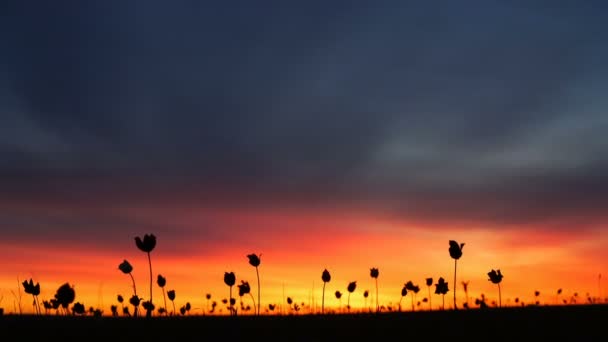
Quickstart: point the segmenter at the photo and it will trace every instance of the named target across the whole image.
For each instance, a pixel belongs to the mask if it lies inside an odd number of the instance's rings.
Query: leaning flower
[[[166,297],[165,288],[166,282],[166,278],[164,277],[160,274],[158,274],[157,279],[157,285],[161,288],[163,292],[164,306],[162,313],[164,313],[165,315],[169,314],[167,312]]]
[[[445,309],[445,302],[444,298],[446,293],[449,291],[448,284],[449,283],[445,282],[444,278],[440,277],[437,284],[435,284],[436,289],[435,290],[435,294],[441,294],[443,302],[442,303],[442,309]]]
[[[500,284],[503,278],[503,274],[502,276],[500,269],[495,270],[493,268],[491,271],[487,273],[489,277],[489,279],[487,279],[493,283],[498,285],[499,295],[499,307],[501,307],[501,291]]]
[[[249,283],[246,281],[241,280],[241,284],[239,285],[237,285],[239,292],[239,296],[241,297],[247,294],[249,294],[252,300],[254,308],[255,306],[256,308],[256,303],[252,294],[251,295],[251,291]]]
[[[323,289],[322,294],[322,313],[324,313],[324,299],[325,287],[326,283],[330,282],[331,278],[331,276],[328,270],[326,269],[324,269],[324,271],[322,273]]]
[[[348,295],[347,308],[349,312],[350,310],[350,297],[351,293],[355,291],[357,285],[356,282],[357,281],[353,281],[349,283],[347,287]]]
[[[39,316],[41,312],[38,298],[37,298],[40,293],[40,284],[38,283],[34,284],[32,279],[30,278],[29,283],[26,279],[22,284],[24,288],[24,292],[33,296],[34,302],[33,300],[34,309]]]
[[[132,274],[133,268],[131,264],[125,259],[123,262],[119,264],[118,269],[124,273],[129,275],[132,281],[132,284],[134,292],[134,296],[137,296],[137,294],[135,282],[134,278]],[[135,316],[137,315],[137,311],[135,311]]]
[[[224,277],[224,282],[230,289],[230,310],[232,315],[236,314],[235,313],[233,306],[232,295],[232,287],[235,285],[236,281],[236,277],[234,273],[232,272],[225,272]]]
[[[260,280],[258,267],[260,266],[261,262],[261,254],[259,255],[254,254],[250,254],[246,256],[249,260],[249,264],[254,267],[256,269],[258,296],[257,311],[257,315],[261,314],[260,313],[261,298],[260,297]]]
[[[371,268],[370,271],[370,276],[373,278],[375,278],[376,292],[376,312],[379,312],[380,308],[378,302],[378,280],[379,272],[378,268]]]

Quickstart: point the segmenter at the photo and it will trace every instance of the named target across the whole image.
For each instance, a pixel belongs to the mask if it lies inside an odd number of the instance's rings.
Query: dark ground
[[[206,340],[239,341],[319,341],[358,340],[433,341],[437,340],[450,341],[470,340],[475,341],[502,341],[518,339],[528,341],[571,340],[577,341],[608,340],[608,305],[572,305],[472,310],[343,315],[318,315],[242,317],[204,316],[136,318],[41,316],[30,316],[8,315],[0,316],[0,329],[2,340],[11,335],[11,340],[49,340],[110,341],[114,340],[167,341]]]

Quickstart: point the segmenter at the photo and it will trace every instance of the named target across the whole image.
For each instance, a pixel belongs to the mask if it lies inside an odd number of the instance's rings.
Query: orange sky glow
[[[136,248],[133,237],[151,233],[157,236],[157,246],[151,254],[153,273],[153,300],[157,307],[164,306],[162,289],[156,285],[156,275],[161,274],[167,278],[166,290],[176,290],[175,305],[177,309],[189,301],[193,307],[191,314],[202,314],[207,308],[206,293],[212,294],[212,302],[229,297],[229,287],[223,283],[224,272],[235,272],[238,285],[242,279],[248,281],[257,300],[256,269],[248,264],[247,253],[262,254],[260,267],[262,311],[270,304],[282,304],[286,296],[320,311],[322,294],[321,272],[327,267],[332,277],[325,290],[325,306],[331,309],[346,306],[348,298],[347,283],[356,280],[357,286],[349,301],[354,311],[374,306],[375,284],[369,273],[371,267],[379,268],[378,289],[380,305],[398,306],[402,286],[409,280],[421,287],[415,301],[428,297],[425,279],[443,277],[448,281],[450,290],[445,297],[445,307],[452,307],[454,261],[448,254],[448,241],[453,239],[465,243],[457,274],[457,300],[460,306],[466,300],[461,282],[469,281],[469,303],[474,308],[473,301],[484,293],[490,303],[498,298],[497,286],[488,281],[487,272],[499,268],[505,276],[502,285],[502,305],[513,305],[516,297],[525,303],[534,302],[534,291],[540,291],[540,303],[555,304],[578,293],[577,303],[585,303],[587,294],[592,297],[607,296],[600,274],[608,274],[608,253],[605,249],[608,239],[601,229],[588,228],[580,231],[553,231],[546,229],[502,229],[488,226],[446,227],[442,225],[427,225],[392,219],[379,219],[365,213],[310,213],[300,209],[199,211],[172,209],[160,212],[130,208],[132,215],[145,215],[164,224],[191,227],[211,221],[224,227],[239,227],[233,235],[213,240],[193,230],[191,235],[174,236],[170,229],[160,232],[137,229],[122,231],[113,243],[96,243],[95,237],[78,236],[81,242],[56,243],[0,241],[0,297],[6,313],[18,311],[18,282],[31,278],[41,285],[40,301],[50,299],[61,284],[68,282],[76,287],[76,301],[110,313],[110,304],[118,305],[116,298],[119,293],[127,299],[132,293],[131,278],[118,270],[118,265],[126,258],[133,266],[138,295],[146,300],[149,296],[149,272],[146,254]],[[31,298],[21,288],[23,312],[32,312]],[[432,309],[441,308],[442,299],[431,287]],[[411,310],[412,295],[408,294],[402,301],[403,310]],[[334,295],[337,289],[344,294],[340,302]],[[364,301],[363,290],[370,290],[371,297]],[[252,304],[250,296],[242,298],[245,304]],[[235,285],[232,291],[238,302],[238,291]],[[428,303],[422,303],[418,309],[428,309]],[[562,295],[557,296],[558,288],[563,289]]]

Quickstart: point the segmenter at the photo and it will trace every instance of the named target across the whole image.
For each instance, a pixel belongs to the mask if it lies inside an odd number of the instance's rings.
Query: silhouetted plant
[[[22,283],[24,288],[24,292],[27,294],[31,294],[33,298],[33,302],[34,310],[36,314],[40,315],[40,308],[38,300],[38,296],[40,293],[40,284],[38,283],[34,284],[32,279],[30,278],[29,283],[27,280]]]
[[[241,284],[239,285],[237,285],[239,292],[239,296],[241,297],[245,295],[245,294],[249,294],[252,300],[254,307],[256,307],[256,303],[252,294],[251,293],[249,282],[241,280]]]
[[[147,311],[145,312],[150,312],[150,313],[154,311],[155,307],[155,306],[152,302],[148,301],[144,301],[143,303],[142,301],[142,307]]]
[[[560,287],[557,291],[556,298],[556,303],[559,304],[559,297],[562,292],[562,290]]]
[[[166,295],[165,290],[166,282],[166,278],[164,277],[160,274],[158,274],[157,279],[157,285],[162,288],[164,303],[164,313],[167,314]]]
[[[330,282],[331,278],[331,276],[328,270],[326,269],[323,270],[322,275],[323,286],[322,295],[322,313],[324,313],[324,299],[325,287],[326,283]]]
[[[500,269],[496,270],[492,269],[489,273],[488,271],[489,280],[494,284],[498,284],[499,296],[499,301],[498,306],[501,307],[501,289],[500,284],[503,278],[503,274],[502,276]]]
[[[412,311],[415,311],[414,303],[416,295],[419,291],[420,289],[418,285],[414,285],[412,281],[408,281],[405,285],[405,286],[409,292],[410,290],[413,294],[411,297],[411,298]]]
[[[247,256],[249,260],[249,264],[254,267],[255,267],[256,271],[258,291],[257,315],[261,314],[260,313],[261,298],[260,291],[260,280],[258,267],[260,266],[261,262],[261,253],[260,255],[252,254],[247,255]],[[255,305],[255,300],[254,302],[254,307]]]
[[[341,311],[341,300],[342,294],[341,292],[337,290],[335,293],[335,297],[339,300],[339,307],[338,311]]]
[[[349,294],[348,296],[347,307],[348,311],[350,311],[350,300],[351,292],[352,294],[355,290],[357,285],[355,280],[354,282],[350,282],[347,287],[347,290]]]
[[[399,309],[399,312],[401,312],[401,304],[403,297],[405,297],[407,294],[408,293],[407,284],[404,284],[403,288],[401,290],[401,295],[400,300],[398,305]]]
[[[133,296],[137,296],[136,286],[134,278],[132,274],[133,268],[131,264],[125,259],[118,267],[120,271],[121,271],[125,274],[129,275],[132,281],[133,291],[134,291]],[[133,316],[137,316],[137,311],[135,311]]]
[[[269,311],[274,311],[276,307],[276,305],[274,304],[268,304],[268,307]]]
[[[85,306],[79,302],[75,302],[72,308],[73,315],[84,315],[85,313]]]
[[[49,314],[49,310],[53,309],[53,307],[52,302],[44,300],[46,301],[43,301],[43,306],[45,310],[45,314],[47,315]]]
[[[149,300],[150,304],[154,303],[153,302],[152,292],[152,279],[153,275],[152,270],[151,258],[150,254],[154,249],[156,245],[156,236],[153,234],[145,234],[142,240],[139,236],[135,238],[137,248],[146,253],[148,258],[149,266],[149,279],[150,287],[149,285],[150,293]],[[147,310],[146,315],[147,317],[151,317],[152,312]],[[153,305],[150,305],[147,307],[153,307]]]
[[[208,293],[205,295],[206,299],[206,311],[209,311],[209,302],[212,296],[210,293]]]
[[[469,299],[468,290],[468,286],[470,282],[471,281],[462,281],[461,283],[463,287],[463,289],[465,293],[465,300],[466,308],[469,308]]]
[[[185,315],[189,314],[189,312],[191,308],[191,306],[189,302],[188,301],[185,305],[180,308],[180,312],[182,316]]]
[[[69,305],[75,300],[75,291],[73,287],[68,283],[63,283],[57,290],[54,297],[57,302],[64,310],[65,314],[67,314]]]
[[[432,310],[431,297],[431,286],[433,285],[433,281],[432,277],[428,277],[430,278],[426,278],[426,283],[428,291],[429,311],[430,310]]]
[[[462,250],[465,244],[466,243],[462,243],[459,245],[456,241],[452,240],[449,240],[449,252],[450,256],[454,259],[454,284],[457,284],[456,276],[457,272],[457,263],[458,259],[460,259],[463,253]],[[455,285],[454,294],[454,309],[457,309],[456,300],[456,287]]]
[[[167,290],[167,295],[170,300],[172,303],[173,311],[172,315],[175,315],[176,313],[175,308],[175,304],[174,299],[175,301],[176,295],[175,290],[169,290],[168,292]]]
[[[370,271],[370,276],[375,279],[376,293],[376,312],[379,312],[380,310],[378,299],[378,280],[379,272],[378,268],[371,268]]]
[[[125,310],[124,303],[124,299],[122,295],[118,294],[117,296],[117,300],[121,305],[121,309],[123,312],[124,314],[124,308]]]
[[[229,310],[231,311],[231,315],[233,315],[236,313],[234,307],[233,309],[232,292],[232,287],[235,285],[236,281],[236,277],[234,273],[232,272],[225,272],[224,277],[224,282],[228,287],[229,285],[230,293],[230,306]]]
[[[118,315],[118,310],[117,305],[112,305],[110,306],[111,312],[113,317],[117,317]]]
[[[134,295],[129,299],[129,303],[134,306],[134,312],[133,316],[136,317],[138,316],[139,306],[141,302],[141,298],[139,296],[135,295]]]
[[[438,281],[435,285],[435,294],[441,294],[442,296],[442,309],[445,310],[445,294],[449,291],[448,284],[449,283],[445,282],[444,278],[440,277]]]
[[[540,304],[540,300],[539,302],[538,298],[540,294],[540,293],[537,289],[534,293],[536,300],[536,305],[539,305]],[[576,293],[575,295],[577,295]]]

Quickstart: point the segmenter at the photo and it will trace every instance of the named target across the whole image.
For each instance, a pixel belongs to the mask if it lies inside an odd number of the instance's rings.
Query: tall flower
[[[431,297],[431,287],[433,284],[433,278],[431,277],[427,278],[426,279],[426,284],[428,289],[429,299],[429,310],[432,310]]]
[[[379,308],[378,297],[378,280],[379,272],[378,268],[371,268],[370,271],[370,276],[375,279],[376,293],[376,312],[379,312],[380,306]]]
[[[414,292],[413,293],[412,297],[411,295],[412,301],[412,311],[416,310],[415,309],[414,304],[415,299],[415,295],[419,292],[420,289],[418,285],[414,285],[412,281],[408,281],[405,285],[408,291]]]
[[[261,314],[260,313],[260,306],[261,302],[260,291],[260,280],[258,267],[260,266],[261,262],[261,253],[260,255],[252,254],[247,255],[247,256],[249,260],[249,264],[254,267],[256,269],[258,296],[257,311],[257,315]],[[255,300],[254,302],[254,307],[255,305]]]
[[[40,315],[40,307],[39,303],[38,298],[37,298],[40,293],[40,284],[38,283],[34,284],[32,279],[30,278],[29,283],[27,280],[22,283],[24,288],[24,292],[32,295],[34,300],[33,303],[35,312],[39,315]]]
[[[491,271],[487,273],[489,277],[489,279],[487,279],[493,283],[498,285],[499,295],[499,307],[501,307],[501,291],[500,284],[503,278],[503,274],[502,276],[500,269],[495,270],[493,268]]]
[[[142,240],[139,236],[135,237],[136,247],[147,254],[149,263],[150,287],[149,285],[150,291],[150,297],[149,302],[152,304],[153,303],[152,296],[152,269],[150,253],[155,248],[156,244],[156,236],[153,234],[145,234]],[[152,311],[148,310],[147,311],[146,317],[151,317]],[[154,307],[151,304],[147,307]]]
[[[441,294],[442,296],[442,309],[445,309],[445,294],[449,291],[448,284],[444,279],[443,277],[440,277],[437,284],[435,284],[436,288],[435,290],[435,294]]]
[[[326,269],[324,269],[324,271],[322,273],[323,289],[322,294],[322,313],[324,313],[324,297],[325,287],[326,283],[330,282],[331,278],[331,276],[328,270]]]
[[[160,274],[158,274],[157,279],[157,285],[161,288],[163,292],[164,306],[164,312],[166,316],[167,315],[166,296],[165,290],[166,282],[166,278],[164,277]]]
[[[456,280],[457,264],[458,259],[460,259],[463,253],[462,252],[463,246],[464,248],[465,243],[458,244],[457,242],[453,240],[449,240],[449,253],[451,257],[455,260],[454,263],[455,263],[454,270],[454,284],[457,284]],[[457,309],[456,302],[456,287],[455,285],[454,292],[454,309]]]
[[[235,312],[233,307],[232,288],[235,285],[236,281],[236,277],[234,273],[232,272],[225,272],[224,277],[224,282],[230,289],[230,311],[233,316]]]
[[[168,298],[169,298],[172,303],[173,309],[173,313],[171,314],[175,315],[176,313],[175,309],[175,305],[174,301],[176,297],[176,295],[175,290],[169,290],[167,293]]]
[[[347,307],[348,311],[350,311],[350,297],[351,293],[355,291],[356,287],[357,286],[356,281],[353,281],[349,283],[347,287],[347,290],[349,294],[348,296]]]

